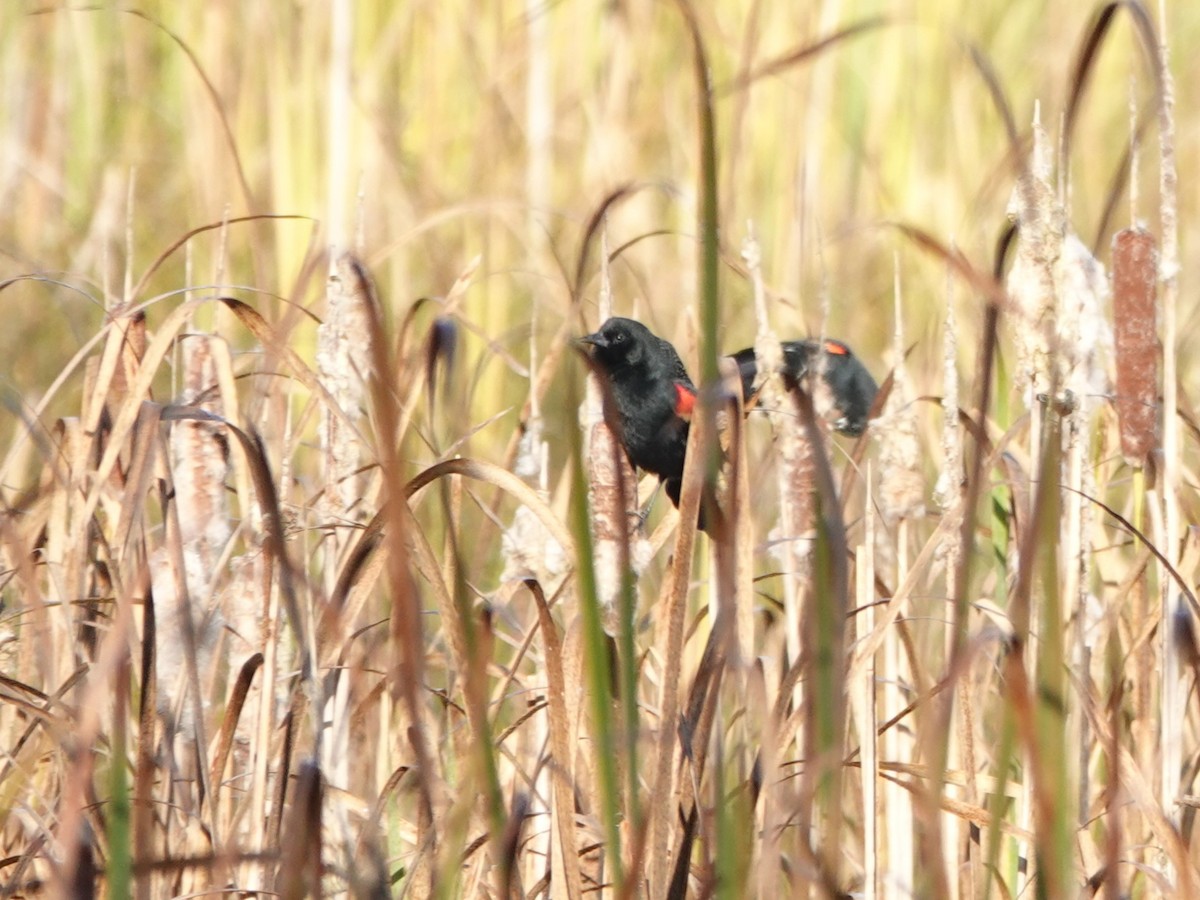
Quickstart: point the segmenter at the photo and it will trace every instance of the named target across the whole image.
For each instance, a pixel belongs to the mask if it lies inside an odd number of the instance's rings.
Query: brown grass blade
[[[256,652],[243,663],[233,690],[227,703],[218,739],[217,748],[213,758],[210,779],[214,791],[219,791],[227,764],[238,722],[255,674],[262,665],[265,657],[260,653]]]
[[[1118,11],[1124,8],[1132,18],[1140,45],[1149,63],[1150,73],[1155,83],[1155,106],[1162,95],[1162,64],[1156,28],[1149,12],[1141,0],[1116,0],[1097,9],[1087,31],[1074,65],[1071,80],[1071,90],[1064,115],[1063,130],[1063,156],[1066,161],[1070,160],[1074,128],[1099,51]]]
[[[525,583],[536,603],[540,630],[544,646],[550,727],[551,757],[551,772],[553,787],[553,802],[551,808],[551,858],[548,866],[552,882],[563,886],[564,893],[555,895],[580,900],[583,894],[575,825],[574,766],[567,706],[562,642],[540,583],[530,580]]]
[[[287,838],[281,843],[282,853],[277,879],[280,897],[286,900],[298,900],[310,896],[321,896],[321,880],[324,869],[322,862],[322,810],[323,780],[320,768],[314,760],[308,759],[300,765],[293,791],[292,801],[287,813]]]
[[[641,191],[654,186],[647,184],[630,184],[621,185],[607,194],[593,212],[585,227],[573,279],[570,286],[574,305],[578,304],[581,298],[590,259],[592,246],[603,227],[609,212],[622,202],[633,197]]]
[[[676,731],[681,707],[679,685],[682,668],[686,606],[703,477],[703,456],[700,449],[705,430],[700,421],[708,412],[707,402],[700,402],[698,416],[690,430],[679,507],[679,522],[673,556],[660,604],[666,626],[658,630],[659,652],[664,668],[659,694],[659,721],[648,810],[648,882],[651,895],[661,896],[667,892],[670,863],[668,848],[680,799],[672,771],[675,754]]]
[[[574,545],[570,532],[557,515],[533,489],[518,477],[507,470],[492,463],[464,458],[456,458],[441,462],[424,470],[404,485],[404,496],[406,500],[413,497],[424,488],[442,478],[458,475],[490,484],[512,495],[518,502],[531,510],[559,544],[570,552]],[[357,580],[368,568],[373,555],[379,547],[387,525],[389,513],[385,505],[366,527],[342,568],[328,604],[330,611],[342,610]]]
[[[879,16],[866,19],[848,26],[813,43],[788,52],[766,62],[731,82],[716,89],[715,93],[717,97],[746,90],[761,80],[779,75],[797,66],[808,62],[851,39],[894,24],[892,20],[884,16]]]

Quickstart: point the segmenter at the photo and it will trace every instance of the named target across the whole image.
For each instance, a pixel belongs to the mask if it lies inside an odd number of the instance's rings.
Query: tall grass
[[[1193,238],[1199,18],[1191,9],[945,2],[929,5],[735,3],[263,4],[240,9],[150,1],[136,8],[5,5],[0,11],[0,300],[6,304],[0,499],[0,894],[156,897],[241,892],[370,896],[1193,896],[1197,890],[1196,517],[1194,371],[1183,338],[1195,323]],[[702,384],[679,512],[635,479],[604,426],[605,388],[570,342],[609,313],[636,315],[679,346]],[[721,380],[720,352],[754,344],[762,360],[796,335],[845,338],[883,383],[873,427],[857,442],[829,435],[807,384],[770,383],[747,420]]]

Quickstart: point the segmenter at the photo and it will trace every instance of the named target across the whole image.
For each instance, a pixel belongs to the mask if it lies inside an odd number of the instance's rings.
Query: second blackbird
[[[675,348],[636,320],[613,316],[598,331],[579,339],[592,348],[591,355],[599,370],[608,377],[616,407],[618,435],[633,466],[659,476],[674,504],[678,507],[690,418],[696,399],[696,388]],[[865,430],[868,414],[877,392],[876,381],[845,344],[830,339],[823,342],[800,340],[782,342],[783,362],[782,373],[788,381],[801,381],[810,371],[818,354],[823,350],[823,380],[829,389],[838,417],[832,422],[835,431],[856,437]],[[762,384],[753,347],[732,355],[738,366],[744,402],[750,404]]]

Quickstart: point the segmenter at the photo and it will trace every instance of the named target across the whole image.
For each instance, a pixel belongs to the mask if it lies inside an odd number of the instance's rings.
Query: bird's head
[[[605,322],[597,332],[580,337],[579,342],[590,347],[592,357],[601,367],[610,372],[624,367],[638,365],[645,358],[652,336],[651,332],[642,324],[630,319],[618,317],[612,317]]]

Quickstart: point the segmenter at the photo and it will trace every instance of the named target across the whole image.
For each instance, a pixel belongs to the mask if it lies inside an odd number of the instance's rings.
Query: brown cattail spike
[[[1143,229],[1135,227],[1122,230],[1113,239],[1113,297],[1115,326],[1116,386],[1115,406],[1118,417],[1122,452],[1127,462],[1135,467],[1144,465],[1148,454],[1157,445],[1157,373],[1159,353],[1156,323],[1157,255],[1154,237]]]

